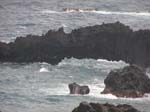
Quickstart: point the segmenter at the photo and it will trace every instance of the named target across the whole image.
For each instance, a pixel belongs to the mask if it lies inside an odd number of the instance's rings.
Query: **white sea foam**
[[[43,67],[41,68],[40,68],[39,72],[49,72],[49,70],[47,68]]]
[[[10,41],[6,40],[2,40],[0,41],[8,44]]]
[[[63,13],[61,12],[49,10],[43,10],[42,12],[43,14],[50,13]]]
[[[66,58],[60,62],[57,66],[59,67],[63,67],[67,66],[68,68],[68,66],[72,67],[70,66],[75,67],[83,67],[89,69],[96,69],[106,72],[108,72],[113,69],[121,68],[128,65],[128,64],[122,61],[110,61],[102,59],[95,60],[93,59],[78,59],[72,58],[68,59]]]
[[[65,58],[65,59],[61,61],[58,65],[55,66],[57,69],[62,71],[65,67],[68,68],[68,67],[77,68],[83,67],[94,70],[97,69],[103,70],[107,72],[111,71],[109,70],[120,68],[128,65],[128,64],[122,61],[110,61],[102,59],[95,60],[93,59],[79,59],[71,58],[69,59]],[[105,86],[103,81],[104,81],[103,79],[95,77],[92,77],[94,78],[89,81],[91,82],[87,81],[87,83],[84,82],[83,84],[81,83],[78,84],[83,85],[88,85],[90,89],[90,94],[86,95],[86,96],[98,98],[107,99],[115,99],[125,101],[135,101],[142,102],[146,101],[150,102],[150,95],[147,96],[149,97],[135,98],[119,98],[111,94],[102,94],[100,93],[104,90]],[[53,95],[71,95],[69,94],[68,82],[64,84],[59,84],[53,87],[47,88],[41,88],[40,91],[42,94]],[[39,70],[44,71],[45,71],[46,66],[47,68],[47,63],[43,63],[41,69]],[[80,95],[72,95],[70,96],[82,96]],[[77,77],[78,77],[78,75],[74,76]],[[61,69],[58,68],[60,67]]]
[[[134,101],[143,102],[147,101],[145,102],[150,102],[150,94],[147,94],[141,98],[127,98],[123,97],[121,98],[114,96],[116,95],[108,94],[101,94],[101,93],[104,89],[105,86],[104,83],[99,83],[101,84],[88,84],[90,85],[86,84],[87,85],[88,85],[90,89],[90,93],[87,95],[84,96],[96,97],[95,98],[110,99],[116,100],[127,101]],[[50,95],[66,96],[68,95],[75,96],[79,96],[79,97],[83,95],[75,94],[69,94],[69,91],[68,84],[59,84],[58,86],[50,88],[40,88],[39,91],[41,94]]]
[[[108,94],[102,94],[100,93],[104,90],[105,86],[102,82],[100,85],[102,86],[94,85],[89,85],[90,91],[90,92],[89,96],[98,98],[109,99],[116,99],[124,101],[132,101],[145,102],[145,101],[150,102],[150,94],[146,94],[142,97],[140,98],[133,98],[119,97],[114,96],[116,95]]]
[[[92,12],[106,15],[124,15],[137,16],[150,16],[150,13],[148,12],[116,12],[102,11],[94,11]]]
[[[105,11],[91,10],[85,10],[79,9],[78,11],[74,10],[66,11],[57,11],[47,10],[43,10],[42,13],[44,14],[48,13],[46,14],[53,13],[88,13],[86,12],[90,13],[94,13],[106,15],[121,15],[136,16],[150,16],[150,14],[147,10],[147,12],[119,12],[113,11],[115,12],[111,11]]]
[[[46,65],[50,65],[50,64],[45,62],[41,62],[38,64]]]
[[[150,79],[150,68],[147,68],[146,73],[146,74]]]
[[[67,24],[62,24],[62,28],[63,26],[64,28],[69,26],[65,25]]]
[[[60,84],[56,87],[48,88],[42,88],[38,90],[43,94],[50,95],[69,95],[69,91],[68,86],[67,84]]]

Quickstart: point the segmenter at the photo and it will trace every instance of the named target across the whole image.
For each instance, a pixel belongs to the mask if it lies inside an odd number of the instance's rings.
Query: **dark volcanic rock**
[[[109,104],[103,104],[93,103],[81,102],[83,103],[79,103],[81,104],[71,112],[139,112],[139,111],[132,107],[132,106],[124,104],[125,105],[120,105],[116,106]]]
[[[75,83],[72,83],[68,85],[68,86],[70,90],[70,94],[80,94],[84,95],[85,94],[89,94],[90,90],[88,86],[81,86]]]
[[[80,59],[83,58],[92,58],[97,59],[99,58],[111,60],[123,60],[132,64],[137,64],[146,67],[150,65],[150,30],[146,30],[132,31],[129,27],[122,24],[118,22],[114,23],[113,23],[91,26],[74,30],[69,34],[64,33],[63,28],[61,28],[57,31],[48,31],[45,35],[39,36],[33,35],[29,35],[25,37],[19,37],[14,41],[16,42],[7,43],[9,44],[0,43],[0,61],[5,62],[3,61],[16,62],[47,62],[52,64],[56,64],[62,60],[65,57],[69,58],[72,57]]]
[[[141,97],[146,93],[150,93],[150,80],[146,74],[145,73],[143,69],[135,65],[130,65],[132,66],[127,66],[122,69],[112,70],[104,81],[104,82],[106,86],[103,92],[102,93],[106,94],[110,93],[117,96],[118,97],[134,97],[132,98]]]

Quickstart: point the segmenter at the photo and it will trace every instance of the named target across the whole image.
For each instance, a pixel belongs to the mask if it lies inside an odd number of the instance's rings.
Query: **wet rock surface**
[[[73,30],[72,32],[68,34],[64,33],[64,29],[62,28],[61,28],[57,31],[51,31],[53,30],[48,31],[45,35],[40,36],[32,35],[28,35],[25,37],[19,37],[13,42],[7,44],[5,43],[0,42],[0,61],[3,62],[47,62],[52,64],[56,64],[66,57],[68,58],[72,57],[80,59],[85,58],[101,59],[114,60],[118,61],[119,60],[123,60],[132,64],[137,64],[146,67],[150,65],[150,37],[150,30],[144,30],[134,31],[127,26],[119,22],[115,22],[117,23],[111,23],[105,24],[86,27]]]
[[[89,94],[90,90],[88,86],[84,85],[85,86],[81,86],[76,83],[72,83],[68,85],[70,92],[70,94],[80,94],[84,95],[85,94]]]
[[[123,104],[124,105],[119,105],[117,106],[109,104],[105,104],[93,103],[81,102],[79,106],[72,111],[73,112],[141,112],[139,111],[133,107],[129,105]]]
[[[148,76],[146,75],[144,70],[140,67],[136,65],[129,65],[131,66],[127,66],[122,69],[112,70],[108,75],[104,81],[104,82],[106,86],[103,92],[101,93],[106,94],[110,93],[117,96],[118,97],[131,97],[135,98],[137,97],[141,97],[146,93],[150,93],[150,80]]]

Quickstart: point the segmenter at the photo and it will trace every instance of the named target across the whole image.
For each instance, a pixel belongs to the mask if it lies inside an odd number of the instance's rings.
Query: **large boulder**
[[[150,93],[150,80],[148,76],[146,75],[144,70],[138,66],[136,65],[129,65],[131,66],[127,66],[122,69],[112,70],[108,75],[104,81],[104,82],[106,86],[103,92],[101,93],[106,94],[110,93],[117,96],[118,97],[131,97],[135,98],[137,97],[141,97],[146,93]]]
[[[72,83],[68,85],[68,86],[70,90],[70,94],[80,94],[84,95],[85,94],[89,94],[90,90],[88,86],[81,86],[75,83]]]
[[[79,103],[81,104],[71,112],[140,112],[138,110],[129,105],[124,104],[122,105],[115,106],[110,104],[105,104],[93,103],[81,102],[83,103]]]

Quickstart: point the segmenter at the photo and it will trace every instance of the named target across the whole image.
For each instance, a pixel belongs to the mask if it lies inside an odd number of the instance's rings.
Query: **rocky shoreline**
[[[106,85],[104,90],[103,90],[102,94],[112,94],[118,97],[134,98],[143,97],[145,93],[150,93],[150,81],[149,77],[145,74],[145,70],[142,68],[136,65],[130,65],[120,69],[116,69],[111,71],[110,72],[104,81],[105,85]],[[91,103],[85,102],[81,102],[78,107],[74,108],[72,112],[141,112],[139,111],[130,105],[124,104],[116,105],[105,103],[107,104]],[[82,94],[82,95],[87,94],[91,91],[89,89],[86,93],[88,86],[81,86],[75,83],[71,83],[70,85],[69,83],[70,94]],[[84,90],[84,94],[83,93]]]
[[[72,111],[73,112],[141,112],[139,111],[133,107],[129,105],[125,104],[121,105],[117,105],[117,106],[110,104],[103,104],[95,103],[81,102],[79,106]]]
[[[118,97],[135,98],[142,97],[146,94],[149,94],[150,92],[150,79],[146,74],[144,69],[136,65],[128,65],[130,66],[126,66],[123,68],[112,70],[110,72],[104,80],[105,87],[101,94],[110,94],[114,95]],[[90,93],[90,89],[87,84],[82,86],[74,82],[74,83],[67,84],[70,91],[70,94],[82,94],[80,95],[88,94]]]
[[[51,31],[53,30],[48,31],[45,35],[40,36],[32,35],[28,35],[25,37],[17,37],[15,41],[7,44],[2,42],[0,42],[0,61],[3,62],[27,62],[25,63],[32,62],[47,62],[52,64],[56,64],[66,57],[69,58],[73,57],[78,59],[87,58],[99,59],[99,58],[103,59],[112,60],[122,60],[131,64],[136,64],[141,66],[148,67],[150,64],[150,30],[144,30],[134,31],[127,26],[119,22],[115,22],[117,23],[111,23],[99,25],[76,29],[72,31],[72,32],[68,34],[64,33],[64,29],[62,28],[61,28],[57,31]]]

